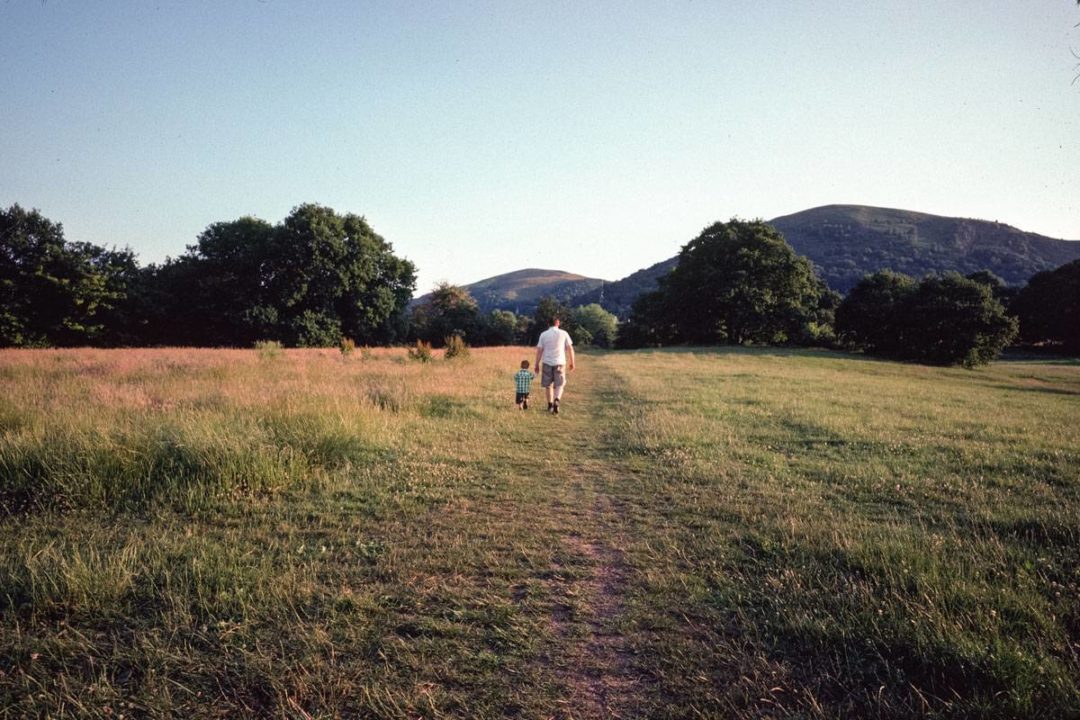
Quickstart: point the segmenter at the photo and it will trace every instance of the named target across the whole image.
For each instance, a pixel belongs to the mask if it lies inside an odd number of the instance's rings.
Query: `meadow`
[[[580,353],[560,416],[529,410],[514,409],[512,375],[531,348],[489,348],[462,359],[412,362],[401,349],[327,350],[7,350],[0,353],[0,717],[396,718],[1080,717],[1080,363],[1063,360],[1004,361],[976,371],[900,364],[818,351],[732,348]]]

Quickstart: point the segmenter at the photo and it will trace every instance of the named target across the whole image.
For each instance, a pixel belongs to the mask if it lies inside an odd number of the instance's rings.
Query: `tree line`
[[[1080,353],[1080,260],[1034,276],[1024,288],[1012,288],[988,272],[917,279],[885,270],[867,276],[844,297],[829,289],[809,260],[798,255],[775,228],[759,220],[716,222],[680,250],[677,263],[653,291],[638,297],[625,323],[594,302],[574,309],[548,296],[529,317],[498,309],[484,315],[466,289],[445,283],[410,308],[417,270],[360,217],[315,204],[303,204],[276,225],[249,216],[208,226],[181,256],[141,268],[132,252],[65,240],[62,225],[17,205],[0,211],[0,346],[248,346],[268,339],[289,346],[378,345],[420,340],[439,346],[454,338],[472,345],[530,344],[557,314],[578,344],[630,348],[685,344],[773,344],[835,347],[902,359],[973,366],[993,359],[1014,339]]]
[[[421,340],[440,346],[453,336],[475,345],[529,343],[559,314],[581,343],[611,347],[615,339],[616,317],[595,304],[572,309],[549,297],[541,301],[532,317],[502,311],[480,314],[476,301],[462,288],[443,283],[422,303],[409,307],[415,287],[416,266],[394,254],[392,246],[374,231],[363,217],[315,204],[299,205],[277,225],[252,217],[210,224],[181,256],[140,268],[131,249],[109,249],[65,239],[62,225],[17,204],[0,212],[0,347],[92,346],[251,346],[258,341],[274,341],[290,347],[322,347],[342,344],[381,345]]]
[[[656,290],[638,297],[627,322],[619,328],[619,347],[630,348],[680,344],[784,344],[834,347],[904,360],[973,366],[989,362],[1014,340],[1080,353],[1080,260],[1068,263],[1055,270],[1037,273],[1022,289],[1011,288],[991,273],[983,271],[964,276],[954,273],[917,279],[885,270],[865,276],[843,299],[822,282],[809,260],[796,254],[776,229],[764,222],[735,220],[713,224],[680,250],[676,266],[661,279]]]
[[[410,315],[409,337],[438,346],[446,344],[451,337],[459,337],[473,345],[494,345],[533,344],[540,333],[550,327],[553,317],[561,318],[563,328],[569,332],[577,344],[606,348],[614,347],[618,324],[617,317],[596,303],[573,307],[551,296],[542,297],[531,315],[519,315],[509,311],[496,309],[486,314],[480,312],[478,303],[465,288],[441,282],[422,302],[414,306]]]
[[[314,204],[303,204],[276,225],[251,217],[209,225],[180,257],[140,268],[131,249],[113,250],[65,240],[62,225],[17,205],[0,212],[0,346],[137,346],[144,345],[249,346],[257,340],[274,340],[290,346],[336,345],[344,336],[366,344],[391,343],[407,334],[406,308],[415,287],[415,266],[394,254],[391,246],[361,217]]]

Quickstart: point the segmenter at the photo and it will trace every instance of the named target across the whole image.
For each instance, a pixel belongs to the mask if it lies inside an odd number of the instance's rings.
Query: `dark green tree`
[[[519,318],[515,313],[504,310],[495,309],[482,318],[482,330],[481,334],[484,344],[497,346],[504,345],[512,345],[519,342]]]
[[[579,342],[582,335],[580,326],[576,323],[573,312],[565,303],[552,296],[545,296],[539,300],[527,329],[525,341],[527,345],[535,345],[541,333],[550,327],[555,317],[560,318],[560,327],[569,333],[574,342]]]
[[[629,349],[651,347],[658,347],[675,343],[678,336],[678,331],[673,318],[669,316],[663,289],[653,291],[640,294],[632,304],[630,315],[619,328],[616,344],[618,348]]]
[[[99,303],[96,310],[96,320],[100,328],[93,340],[94,344],[110,346],[137,346],[146,344],[143,338],[146,329],[142,304],[145,296],[146,274],[138,264],[134,253],[130,250],[110,250],[87,244],[87,252],[91,265],[103,276],[106,301]]]
[[[1021,339],[1025,342],[1035,344],[1046,343],[1060,347],[1069,352],[1080,352],[1080,260],[1075,260],[1050,271],[1038,272],[1017,295],[1009,309],[1019,318]]]
[[[0,346],[74,345],[101,344],[109,340],[109,332],[105,324],[125,303],[135,261],[131,250],[110,250],[87,243],[65,241],[62,226],[47,219],[36,210],[28,211],[16,204],[0,212]]]
[[[437,285],[421,304],[415,305],[412,311],[411,328],[412,335],[416,338],[428,342],[437,347],[445,344],[447,338],[457,335],[468,341],[480,338],[480,318],[477,302],[465,288],[444,282]]]
[[[181,258],[167,261],[156,275],[166,316],[159,319],[168,344],[220,346],[249,346],[258,339],[286,340],[280,326],[277,304],[283,299],[275,297],[271,282],[276,277],[284,277],[273,239],[274,227],[262,220],[247,216],[233,221],[214,223],[207,227]]]
[[[155,341],[182,344],[247,346],[259,339],[276,340],[292,346],[330,346],[347,336],[360,344],[376,344],[403,337],[403,315],[415,283],[414,265],[393,255],[391,245],[373,231],[364,218],[351,214],[340,215],[325,206],[306,204],[296,208],[276,227],[250,216],[209,226],[181,258],[169,261],[154,270],[159,306],[164,309],[152,324],[164,324]]]
[[[917,284],[909,277],[886,271],[867,276],[846,297],[836,312],[836,328],[847,347],[883,356],[939,364],[960,364],[970,368],[995,359],[1016,335],[1017,323],[993,296],[990,286],[952,273],[939,277],[929,276]]]
[[[903,351],[903,357],[919,361],[946,364],[958,364],[969,367],[985,364],[998,357],[1002,351],[1017,335],[1018,323],[993,296],[991,289],[986,285],[967,279],[956,273],[949,273],[943,276],[925,278],[903,305],[904,319],[908,327],[908,341]]]
[[[343,335],[363,344],[389,341],[397,315],[403,313],[415,286],[415,271],[412,264],[393,255],[391,246],[372,230],[364,218],[353,214],[338,215],[330,208],[314,204],[297,206],[274,230],[271,243],[273,260],[265,278],[265,286],[270,293],[283,341],[297,345],[334,345]]]
[[[885,270],[865,276],[848,294],[835,311],[835,331],[842,345],[874,354],[898,357],[909,342],[907,321],[901,309],[917,288],[916,282],[907,275]]]
[[[1012,301],[1019,291],[1018,287],[1008,285],[1005,280],[989,270],[983,270],[965,275],[966,278],[984,285],[990,288],[994,298],[1004,306],[1008,308]]]
[[[807,259],[797,255],[776,229],[764,222],[733,220],[708,227],[683,248],[674,269],[660,281],[660,315],[674,326],[677,340],[692,343],[786,343],[803,338],[821,305],[826,288]]]

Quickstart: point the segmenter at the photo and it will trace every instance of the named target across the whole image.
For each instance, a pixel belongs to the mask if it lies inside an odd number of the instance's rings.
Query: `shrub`
[[[444,355],[444,359],[449,360],[457,358],[466,358],[469,354],[469,348],[461,336],[455,334],[445,338],[446,349]]]
[[[408,350],[408,359],[420,362],[429,362],[433,359],[432,352],[432,347],[430,343],[421,340],[417,340],[415,346]]]
[[[267,360],[274,359],[282,355],[283,347],[279,341],[273,340],[261,340],[255,342],[254,348],[258,353],[260,358]]]
[[[355,341],[348,337],[344,337],[340,340],[339,347],[340,351],[343,356],[348,357],[355,351],[356,347]]]
[[[866,276],[849,294],[836,311],[836,328],[847,347],[872,354],[938,364],[961,364],[967,368],[993,361],[1016,335],[1017,324],[1014,318],[1009,317],[988,286],[953,273],[940,277],[928,277],[917,284],[909,277],[885,271]]]
[[[968,368],[987,363],[999,356],[1001,352],[1017,335],[1018,323],[1016,319],[1006,314],[1004,307],[995,299],[989,287],[950,272],[942,277],[927,277],[904,305],[905,318],[909,328],[908,336],[910,340],[904,351],[904,357],[925,362],[945,364],[960,364]]]

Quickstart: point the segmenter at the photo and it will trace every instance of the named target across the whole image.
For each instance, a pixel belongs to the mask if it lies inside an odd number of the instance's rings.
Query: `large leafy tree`
[[[372,230],[364,218],[353,214],[339,215],[329,208],[313,204],[298,206],[274,231],[271,245],[275,261],[264,281],[275,300],[279,326],[286,342],[302,345],[333,345],[344,335],[363,342],[382,342],[389,338],[398,315],[403,312],[415,286],[415,271],[412,264],[394,256],[390,245]]]
[[[365,343],[386,342],[402,331],[402,316],[416,282],[413,264],[394,255],[390,244],[372,230],[364,218],[351,214],[340,215],[330,208],[307,203],[296,208],[277,226],[249,217],[210,225],[181,258],[167,262],[154,273],[168,310],[159,321],[168,325],[164,340],[201,345],[247,345],[257,339],[273,339],[297,346],[324,346],[338,343],[343,336]]]
[[[481,320],[483,343],[490,345],[511,345],[517,342],[521,333],[521,319],[514,313],[506,310],[494,309]]]
[[[872,354],[899,356],[908,343],[908,325],[901,309],[918,287],[916,281],[907,275],[885,270],[865,276],[847,295],[836,310],[835,319],[835,329],[840,342],[852,348],[863,350]]]
[[[154,339],[179,344],[210,345],[248,345],[260,338],[285,339],[279,327],[278,301],[269,280],[283,273],[274,245],[274,228],[267,222],[251,217],[243,217],[234,221],[214,223],[205,229],[183,257],[168,261],[155,273],[159,294],[157,300],[163,312],[152,325],[162,330],[166,337]]]
[[[962,277],[955,272],[939,277],[931,276],[922,280],[917,288],[901,307],[908,330],[908,342],[902,352],[905,358],[934,363],[959,364],[970,367],[987,363],[996,358],[1017,335],[1017,322],[994,297],[990,286]]]
[[[850,292],[837,310],[837,332],[849,347],[884,356],[941,364],[961,364],[970,368],[995,359],[1016,335],[1017,323],[994,296],[991,285],[950,273],[940,277],[930,276],[917,283],[908,276],[885,271],[867,276]]]
[[[100,344],[121,339],[105,323],[120,318],[128,296],[128,286],[137,270],[133,253],[129,250],[110,250],[87,243],[73,243],[65,240],[62,226],[49,220],[36,210],[27,211],[17,204],[0,212],[0,345],[12,346]]]
[[[676,267],[660,281],[658,294],[648,298],[635,309],[632,322],[650,322],[655,327],[630,329],[630,337],[653,338],[658,342],[677,341],[695,343],[773,343],[796,342],[812,334],[807,327],[818,318],[827,290],[808,260],[796,254],[777,230],[764,222],[733,220],[708,227],[681,250]]]
[[[678,334],[674,321],[668,316],[664,293],[661,288],[653,291],[643,293],[634,300],[629,317],[619,328],[617,339],[617,347],[624,348],[660,347],[675,342]]]
[[[480,323],[478,304],[466,288],[444,282],[437,285],[424,301],[414,307],[412,311],[412,334],[419,339],[424,340],[438,346],[442,345],[450,336],[457,335],[470,342],[477,343],[483,340],[479,337]]]
[[[1072,352],[1080,352],[1080,259],[1066,264],[1054,270],[1037,273],[1019,293],[1010,307],[1019,319],[1021,339],[1029,343],[1050,343]]]
[[[618,325],[616,316],[596,303],[574,308],[572,317],[581,334],[580,342],[586,345],[590,344],[603,348],[610,348],[614,346],[617,334]]]

